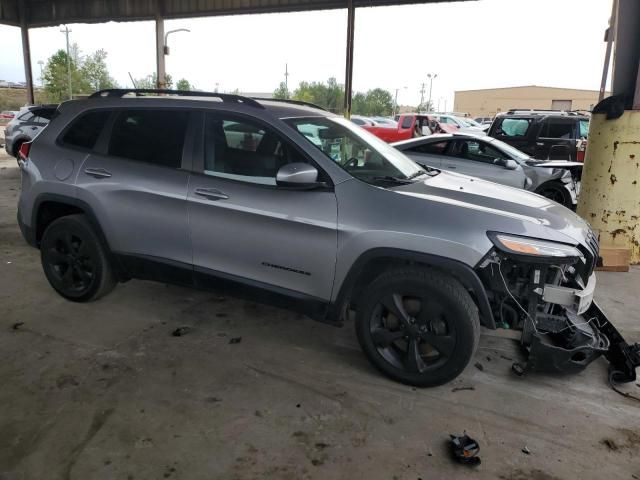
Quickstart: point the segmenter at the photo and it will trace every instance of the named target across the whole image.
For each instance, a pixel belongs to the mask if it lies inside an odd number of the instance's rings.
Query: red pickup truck
[[[433,133],[453,133],[458,130],[455,126],[438,122],[436,119],[428,115],[422,114],[409,113],[402,114],[397,118],[398,124],[397,128],[388,128],[377,126],[362,125],[362,127],[388,143],[429,135]]]

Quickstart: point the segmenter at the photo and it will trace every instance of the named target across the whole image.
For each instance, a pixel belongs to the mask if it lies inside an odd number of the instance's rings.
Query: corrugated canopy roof
[[[111,21],[126,21],[153,20],[158,12],[164,19],[226,15],[347,8],[347,0],[0,0],[0,24],[20,26],[21,22],[20,11],[24,12],[27,27],[55,26],[66,23],[99,23]],[[427,3],[441,3],[447,1],[467,1],[465,0],[354,0],[355,7],[364,7]]]

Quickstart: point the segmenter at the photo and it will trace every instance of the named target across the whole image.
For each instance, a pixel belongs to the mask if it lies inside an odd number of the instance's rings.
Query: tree
[[[93,90],[97,90],[116,87],[116,83],[112,77],[110,77],[105,60],[106,60],[107,54],[103,49],[100,49],[95,52],[84,59],[81,70],[82,77],[91,88]]]
[[[289,99],[290,97],[289,92],[287,86],[285,82],[281,82],[278,88],[274,91],[273,96],[273,98],[278,99]]]
[[[185,91],[189,91],[194,89],[194,88],[190,83],[189,81],[183,78],[179,80],[178,80],[176,84],[176,89],[178,90]]]
[[[155,72],[150,74],[143,78],[135,79],[135,88],[142,89],[157,89],[157,73]],[[166,82],[165,89],[171,89],[173,84],[172,78],[170,74],[166,74],[165,77]]]
[[[310,82],[302,81],[292,95],[294,99],[313,103],[335,113],[342,113],[343,109],[344,89],[342,85],[338,84],[335,78],[329,78],[328,83],[318,82]]]
[[[69,58],[64,50],[59,50],[48,59],[43,71],[43,81],[46,93],[49,101],[58,103],[69,98],[69,80],[67,60]],[[70,62],[71,78],[71,85],[72,93],[85,93],[89,91],[90,87],[79,70],[75,61],[71,58]]]
[[[358,114],[368,116],[386,116],[391,115],[393,108],[393,100],[390,92],[380,88],[376,88],[372,90],[369,90],[366,94],[360,93],[356,93],[352,99],[352,111]]]

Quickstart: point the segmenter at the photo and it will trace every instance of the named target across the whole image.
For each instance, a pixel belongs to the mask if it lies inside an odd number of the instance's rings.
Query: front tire
[[[62,297],[75,302],[87,302],[95,300],[107,294],[115,287],[117,280],[109,261],[107,252],[99,238],[84,215],[78,214],[59,218],[52,222],[45,230],[40,245],[42,266],[46,277],[51,285]]]
[[[544,184],[538,188],[537,193],[566,207],[566,208],[573,209],[573,202],[570,194],[566,187],[562,183],[558,182],[549,182],[551,183]]]
[[[363,351],[372,364],[387,376],[399,382],[419,387],[437,386],[451,381],[463,371],[470,361],[478,345],[480,327],[477,307],[464,287],[453,277],[431,269],[412,267],[407,267],[382,274],[365,289],[358,304],[356,315],[356,333]]]

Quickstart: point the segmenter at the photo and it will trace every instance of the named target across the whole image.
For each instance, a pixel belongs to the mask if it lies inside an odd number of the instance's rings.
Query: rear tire
[[[52,222],[45,230],[40,245],[42,266],[46,277],[51,285],[62,297],[75,302],[87,302],[95,300],[107,294],[115,287],[117,280],[109,261],[106,249],[85,216],[81,214],[62,217]]]
[[[399,382],[419,387],[437,386],[451,381],[463,371],[470,361],[478,345],[480,328],[478,310],[470,295],[458,281],[449,275],[426,268],[407,267],[382,274],[364,289],[356,313],[356,333],[360,344],[369,361],[385,375]]]

